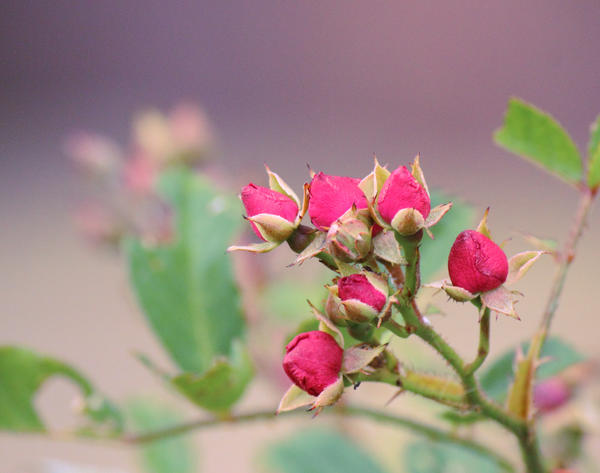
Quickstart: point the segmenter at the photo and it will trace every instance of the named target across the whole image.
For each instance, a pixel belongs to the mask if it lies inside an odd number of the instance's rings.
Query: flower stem
[[[512,415],[503,408],[487,398],[480,388],[473,373],[483,364],[489,350],[490,310],[485,310],[481,320],[479,350],[476,360],[470,364],[466,364],[458,354],[435,330],[422,316],[419,311],[414,299],[419,287],[419,245],[422,234],[409,239],[396,234],[397,242],[402,246],[404,255],[408,263],[405,272],[405,284],[397,307],[400,311],[406,323],[407,328],[413,330],[416,335],[432,347],[453,369],[460,379],[465,391],[465,395],[468,405],[475,411],[497,422],[515,435],[519,442],[528,473],[541,473],[545,472],[535,432],[526,422]]]
[[[515,468],[509,461],[489,448],[475,441],[457,436],[453,433],[414,420],[365,407],[355,406],[337,406],[330,409],[324,410],[321,415],[336,415],[368,418],[378,422],[390,424],[407,429],[434,441],[460,445],[487,457],[507,472],[514,472]],[[194,430],[225,424],[238,424],[261,420],[275,420],[281,418],[307,414],[299,409],[294,411],[283,413],[276,417],[272,410],[258,411],[232,416],[226,419],[202,419],[176,425],[162,429],[138,434],[131,434],[121,438],[124,442],[135,445],[148,443],[178,435],[184,434]]]
[[[490,309],[486,307],[480,320],[480,333],[478,351],[477,355],[473,362],[469,363],[465,368],[465,372],[468,374],[473,374],[483,363],[489,354],[490,344]]]

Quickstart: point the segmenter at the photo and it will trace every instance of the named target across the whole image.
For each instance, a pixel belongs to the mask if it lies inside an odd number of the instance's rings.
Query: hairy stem
[[[469,364],[465,367],[465,371],[468,375],[475,373],[477,369],[481,366],[489,354],[490,344],[490,309],[486,308],[483,313],[479,322],[480,324],[480,333],[477,357]]]
[[[475,371],[483,363],[489,350],[489,311],[485,311],[481,319],[479,353],[474,362],[467,365],[458,354],[434,329],[421,315],[414,300],[419,287],[419,246],[422,235],[417,235],[410,239],[396,234],[397,242],[402,246],[404,255],[408,263],[406,268],[405,283],[400,299],[397,305],[409,329],[413,330],[416,335],[430,345],[437,353],[441,355],[457,374],[464,388],[466,400],[472,409],[497,422],[515,435],[519,441],[524,461],[530,473],[544,473],[544,468],[538,443],[535,433],[526,422],[513,416],[502,407],[487,398],[479,387],[474,375]]]
[[[575,256],[576,247],[583,232],[594,198],[596,194],[587,188],[582,191],[576,216],[565,244],[560,256],[560,262],[552,284],[550,293],[540,326],[539,331],[542,335],[544,341],[547,336],[554,316],[558,307],[559,299],[562,292],[569,267]]]
[[[515,468],[509,461],[489,448],[475,441],[457,436],[452,433],[420,422],[396,415],[392,415],[386,412],[358,406],[336,406],[335,408],[324,410],[321,415],[337,415],[367,418],[376,421],[390,424],[407,429],[435,441],[450,443],[466,447],[483,455],[492,460],[505,471],[514,472]],[[128,444],[143,444],[190,432],[194,430],[225,424],[238,424],[261,420],[271,420],[305,414],[304,410],[299,410],[283,413],[276,417],[272,410],[257,411],[230,417],[226,419],[202,419],[176,425],[162,429],[144,433],[127,435],[121,439]]]

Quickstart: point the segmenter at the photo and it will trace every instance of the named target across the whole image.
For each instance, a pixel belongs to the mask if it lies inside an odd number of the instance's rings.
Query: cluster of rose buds
[[[353,334],[389,318],[398,288],[390,286],[387,273],[381,270],[381,264],[400,264],[403,259],[397,238],[409,237],[427,231],[452,207],[447,204],[431,209],[429,192],[417,156],[410,170],[402,165],[391,173],[376,161],[373,172],[363,179],[314,173],[310,182],[305,184],[302,200],[279,176],[268,168],[269,188],[250,183],[242,189],[240,196],[246,211],[246,217],[261,243],[244,246],[234,246],[229,249],[262,252],[269,251],[286,241],[297,254],[296,265],[314,256],[339,274],[328,287],[329,296],[325,305],[325,315],[313,309],[320,322],[320,331],[299,334],[286,348],[284,370],[295,384],[282,401],[282,411],[298,404],[298,389],[318,398],[311,400],[314,408],[334,403],[343,391],[343,374],[370,371],[368,366],[382,351],[384,347],[353,347],[343,351],[343,338],[336,327],[346,326]],[[300,224],[306,213],[314,227]]]
[[[100,194],[96,201],[82,205],[76,215],[76,222],[83,234],[95,242],[116,245],[124,235],[134,234],[160,241],[170,236],[168,212],[155,196],[156,181],[161,172],[174,165],[190,166],[204,162],[208,157],[213,145],[211,126],[203,111],[192,104],[183,103],[178,105],[165,115],[155,110],[146,111],[138,115],[133,122],[131,141],[127,148],[123,148],[104,136],[87,133],[76,133],[67,138],[65,145],[65,151],[78,167],[100,184]]]
[[[298,255],[293,264],[299,264],[310,258],[315,258],[337,273],[329,289],[323,313],[311,305],[320,330],[298,334],[287,346],[282,368],[294,383],[280,402],[279,412],[310,404],[318,409],[336,402],[346,385],[360,382],[359,377],[372,375],[380,368],[400,370],[398,361],[387,363],[392,355],[372,337],[373,330],[393,319],[403,298],[417,295],[403,289],[404,266],[409,265],[405,245],[411,242],[418,246],[424,232],[432,236],[431,229],[451,208],[451,202],[431,209],[430,195],[417,155],[410,169],[401,165],[391,173],[376,161],[373,171],[363,179],[314,173],[310,182],[305,184],[302,199],[281,178],[267,167],[269,188],[250,183],[242,189],[240,197],[246,211],[246,218],[261,243],[230,247],[230,251],[241,250],[260,253],[270,251],[286,241]],[[428,285],[444,290],[452,299],[462,302],[473,300],[481,309],[516,317],[514,309],[515,292],[505,288],[523,275],[543,251],[520,252],[509,260],[500,246],[493,242],[487,228],[488,210],[476,230],[465,230],[458,235],[449,253],[448,268],[450,280]],[[344,349],[345,341],[339,327],[364,343]],[[302,225],[306,213],[313,226]]]

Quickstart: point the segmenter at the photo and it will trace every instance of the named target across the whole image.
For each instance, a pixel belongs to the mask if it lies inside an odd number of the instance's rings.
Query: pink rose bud
[[[283,361],[283,368],[290,379],[301,389],[314,396],[318,396],[324,389],[337,381],[342,367],[343,350],[330,334],[320,331],[312,331],[299,334],[286,346],[286,354]]]
[[[372,319],[381,312],[385,305],[387,300],[387,285],[384,280],[374,275],[356,274],[340,278],[337,284],[339,297],[349,318],[356,322],[365,322]]]
[[[571,391],[568,386],[567,383],[558,377],[554,377],[541,382],[534,387],[534,405],[539,412],[543,413],[547,413],[559,408],[569,401],[571,395]]]
[[[426,190],[413,176],[405,166],[401,166],[393,171],[384,183],[377,200],[377,209],[382,219],[391,225],[401,233],[406,234],[416,233],[424,223],[430,212],[430,198]],[[415,215],[414,212],[409,212],[410,208],[416,210],[421,215]]]
[[[494,242],[479,232],[472,230],[465,230],[458,235],[450,251],[448,262],[449,275],[453,285],[460,287],[474,294],[495,289],[504,283],[508,274],[508,260],[502,249]]]
[[[247,213],[248,218],[263,214],[270,216],[280,217],[291,224],[295,221],[299,211],[298,206],[290,197],[276,191],[250,183],[241,190],[241,199]],[[282,228],[279,232],[266,220],[263,228],[267,232],[274,233],[274,239],[284,240],[290,235],[293,230],[293,225],[281,225],[286,228]],[[255,223],[251,221],[252,228],[258,237],[265,241],[267,241]]]
[[[332,176],[320,172],[314,176],[310,184],[310,196],[308,212],[312,222],[319,230],[325,231],[354,204],[358,210],[367,208],[367,202],[362,190],[358,186],[360,179],[348,177]]]

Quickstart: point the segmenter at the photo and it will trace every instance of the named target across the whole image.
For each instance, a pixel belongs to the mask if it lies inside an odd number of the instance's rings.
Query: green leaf
[[[509,387],[514,377],[514,362],[516,354],[516,349],[508,351],[496,359],[482,374],[480,378],[481,385],[485,392],[493,398],[500,401],[505,398]],[[549,378],[559,373],[568,367],[586,359],[571,346],[557,337],[551,337],[546,340],[541,353],[540,358],[550,357],[550,361],[543,364],[537,369],[536,379],[541,380]],[[523,353],[527,353],[529,348],[529,342],[525,342],[521,345]]]
[[[141,457],[144,469],[150,473],[191,473],[196,471],[197,461],[195,454],[196,449],[192,445],[188,438],[180,435],[157,440],[140,448]],[[173,410],[161,404],[147,400],[138,399],[128,403],[127,412],[135,430],[141,433],[155,430],[173,425],[181,421],[180,416]]]
[[[591,128],[590,138],[588,146],[588,157],[589,161],[588,178],[588,186],[592,189],[597,188],[600,184],[600,115],[599,115]]]
[[[97,424],[104,424],[114,431],[120,431],[122,426],[120,414],[112,404],[97,393],[91,383],[71,366],[53,358],[40,355],[27,349],[13,346],[2,346],[0,350],[0,429],[16,431],[44,431],[45,427],[34,405],[34,399],[38,391],[46,380],[54,376],[64,376],[78,386],[84,398],[83,413],[87,415],[88,419]],[[85,433],[92,427],[87,427],[79,433]]]
[[[240,294],[234,279],[231,261],[226,249],[241,221],[241,211],[235,199],[221,194],[205,179],[182,169],[163,175],[159,187],[162,193],[173,206],[175,215],[176,240],[168,246],[147,247],[140,241],[130,241],[127,246],[131,277],[139,302],[152,328],[178,366],[184,371],[201,374],[211,367],[216,357],[229,356],[234,339],[243,338],[245,325],[241,310]]]
[[[432,191],[432,207],[450,201],[454,201],[453,206],[447,215],[437,224],[431,228],[434,235],[433,240],[425,236],[423,240],[421,252],[421,277],[425,283],[435,276],[436,273],[447,265],[447,259],[452,245],[457,235],[462,231],[471,227],[474,217],[474,212],[473,208],[462,202],[456,200],[438,191]]]
[[[544,168],[569,183],[576,184],[581,181],[583,169],[581,156],[571,137],[553,117],[530,104],[516,98],[510,98],[503,126],[494,133],[494,138],[497,144],[507,150],[523,157]]]
[[[425,441],[417,441],[405,447],[403,456],[405,465],[405,471],[408,473],[496,473],[502,471],[501,467],[497,465],[494,461],[480,454],[461,446],[455,445],[433,443]]]
[[[241,344],[236,343],[233,348],[231,360],[219,360],[211,368],[201,375],[187,372],[174,377],[172,381],[178,390],[194,403],[208,410],[220,412],[225,412],[240,398],[253,375],[253,369],[251,361]]]
[[[384,471],[366,451],[366,450],[346,437],[336,432],[322,429],[311,429],[296,434],[270,447],[267,452],[267,464],[275,471],[279,473],[305,473],[309,472],[328,473],[383,473]]]

